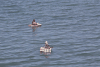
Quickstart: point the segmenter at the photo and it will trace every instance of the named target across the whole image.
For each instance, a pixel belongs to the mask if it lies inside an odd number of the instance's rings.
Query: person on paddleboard
[[[35,23],[35,18],[32,22],[32,25],[37,25],[36,21]]]
[[[50,48],[50,46],[49,46],[47,41],[45,41],[45,48]]]

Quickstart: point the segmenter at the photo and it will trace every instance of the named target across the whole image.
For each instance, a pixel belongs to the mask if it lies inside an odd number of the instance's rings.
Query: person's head
[[[48,44],[47,40],[46,42],[45,40],[45,44]]]
[[[35,22],[35,19],[32,21]]]

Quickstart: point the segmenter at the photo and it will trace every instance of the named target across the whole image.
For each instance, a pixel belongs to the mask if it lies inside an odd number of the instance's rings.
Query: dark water
[[[100,67],[100,0],[58,0],[60,1],[52,0],[48,0],[50,1],[44,0],[14,0],[16,1],[10,0],[1,0],[0,3],[0,67]],[[40,50],[39,52],[40,47],[44,46],[45,41],[48,41],[49,45],[54,47],[53,48],[51,54],[45,55],[47,54],[40,54]],[[30,25],[33,19],[35,19],[38,23],[42,24],[42,26],[35,29],[33,29],[30,27],[28,27],[29,23]]]

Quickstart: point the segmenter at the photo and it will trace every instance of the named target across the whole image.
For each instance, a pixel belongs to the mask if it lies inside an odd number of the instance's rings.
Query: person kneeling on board
[[[32,22],[32,25],[37,25],[36,21],[35,23],[35,18]]]
[[[47,41],[46,40],[44,48],[45,47],[46,48],[50,48],[50,46],[49,46]]]

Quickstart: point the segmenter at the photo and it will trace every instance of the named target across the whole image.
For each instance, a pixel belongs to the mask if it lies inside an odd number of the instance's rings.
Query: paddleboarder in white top
[[[49,46],[47,41],[45,41],[45,48],[50,48],[50,46]]]

